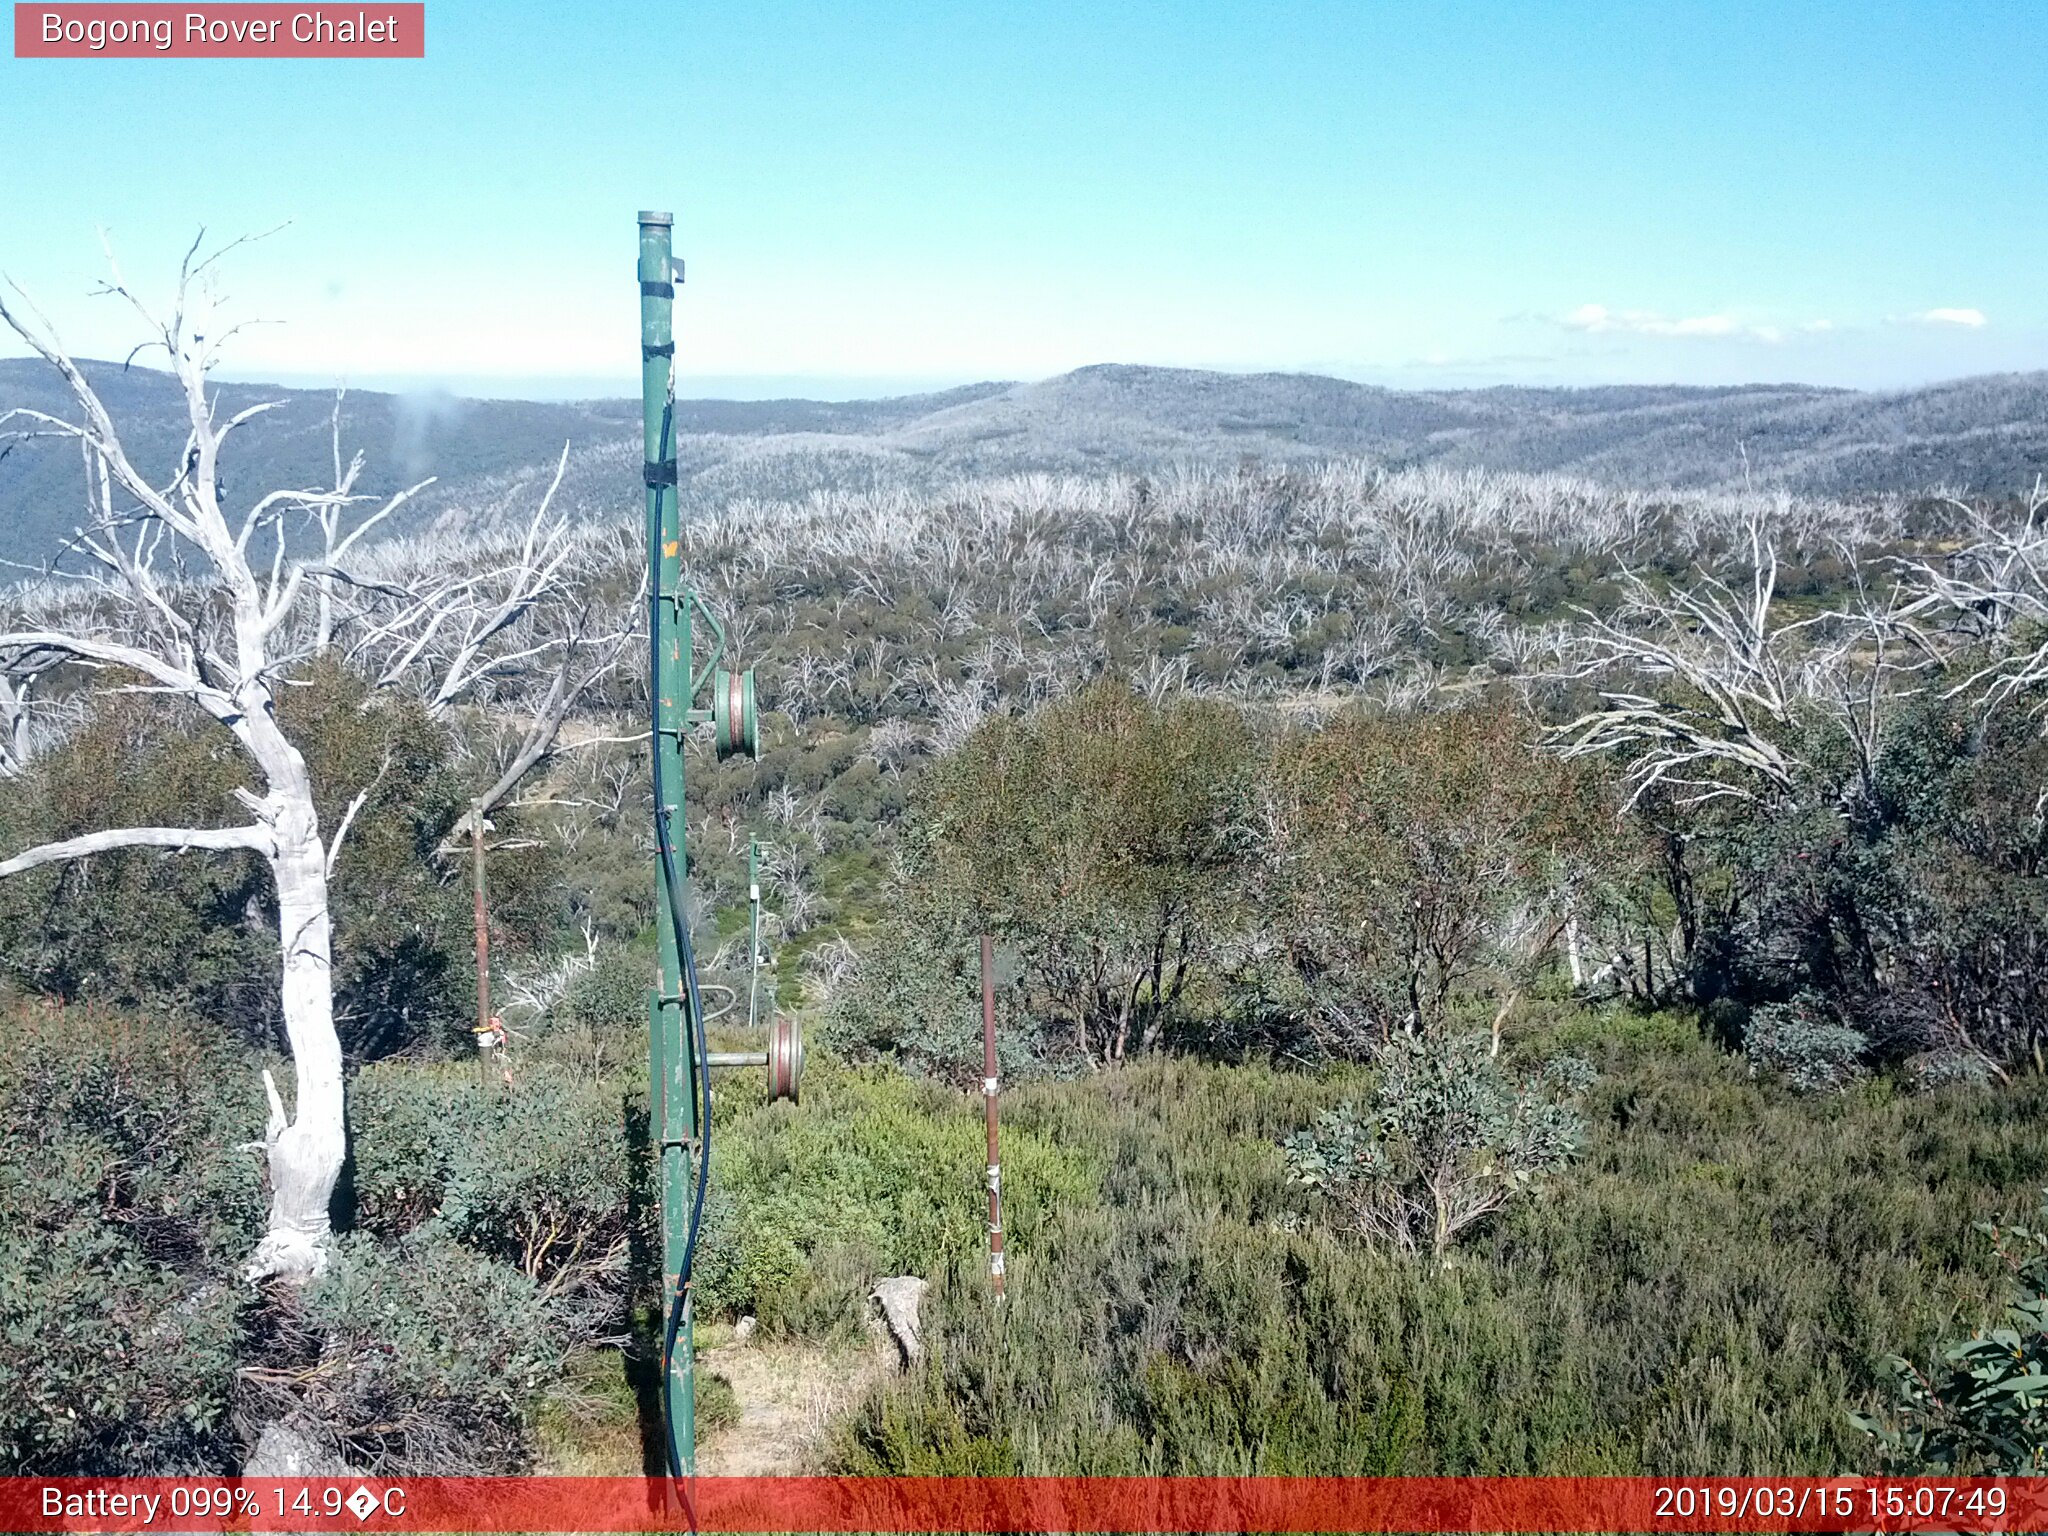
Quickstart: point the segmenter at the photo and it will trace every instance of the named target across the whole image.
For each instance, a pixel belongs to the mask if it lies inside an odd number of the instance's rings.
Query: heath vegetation
[[[877,1276],[927,1276],[926,1356],[827,1426],[819,1463],[861,1472],[1842,1472],[1882,1466],[2037,1470],[2042,1453],[2042,1239],[2027,1225],[2048,1179],[2048,819],[2048,501],[1651,491],[1352,459],[707,498],[689,526],[689,560],[769,706],[759,763],[690,761],[693,912],[715,1036],[737,1045],[748,837],[761,839],[775,990],[814,1040],[803,1104],[767,1104],[751,1078],[722,1082],[699,1307],[788,1339],[858,1334]],[[59,407],[10,425],[70,437],[92,467],[71,547],[0,600],[0,1471],[229,1471],[279,1421],[361,1467],[454,1471],[533,1467],[539,1422],[606,1361],[646,1405],[655,1314],[644,1080],[652,910],[636,523],[556,510],[547,473],[507,490],[514,516],[382,536],[335,417],[328,486],[287,492],[219,472],[259,414],[195,426],[192,462],[136,463],[84,374]],[[997,943],[1011,1300],[992,1310],[982,1276],[978,934]],[[482,841],[507,1072],[478,1079],[470,859]],[[207,370],[176,314],[159,324],[203,413]]]

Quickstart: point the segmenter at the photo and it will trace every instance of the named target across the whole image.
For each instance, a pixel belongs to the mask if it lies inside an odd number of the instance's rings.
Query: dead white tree
[[[410,681],[441,712],[465,691],[545,655],[555,666],[526,739],[490,793],[495,801],[550,752],[574,692],[616,661],[618,637],[594,647],[584,627],[547,635],[536,608],[555,593],[570,541],[542,506],[517,553],[482,577],[453,577],[425,592],[353,576],[337,563],[420,486],[379,502],[356,494],[361,457],[341,466],[337,403],[334,486],[270,491],[231,515],[222,489],[221,456],[233,433],[281,402],[260,403],[223,417],[208,375],[235,326],[217,326],[208,277],[237,240],[202,257],[197,240],[181,264],[172,305],[159,317],[127,288],[116,265],[104,291],[132,305],[167,358],[186,416],[187,438],[177,463],[159,484],[136,466],[95,387],[18,288],[0,298],[0,319],[66,381],[77,419],[26,409],[0,417],[10,436],[71,438],[85,455],[88,515],[67,548],[80,568],[54,571],[77,585],[79,600],[34,609],[35,620],[0,625],[0,666],[18,702],[23,680],[56,662],[85,670],[104,692],[150,694],[190,705],[234,738],[261,788],[234,792],[248,819],[230,826],[120,826],[28,849],[0,861],[0,877],[121,848],[254,852],[270,869],[277,896],[281,1011],[295,1078],[290,1112],[270,1072],[262,1075],[270,1110],[264,1138],[272,1197],[267,1232],[244,1269],[249,1278],[307,1279],[323,1267],[330,1239],[329,1202],[344,1159],[343,1071],[333,1005],[329,887],[342,841],[369,791],[357,794],[330,837],[323,835],[305,759],[277,718],[276,698],[294,670],[340,640],[341,626],[383,625],[383,684]],[[375,614],[355,599],[373,595]]]
[[[313,648],[324,655],[335,643],[337,589],[347,579],[341,562],[393,512],[434,481],[432,476],[392,497],[372,515],[348,522],[345,515],[355,502],[353,491],[366,463],[362,452],[355,453],[344,470],[342,459],[342,412],[347,390],[338,389],[329,422],[334,494],[311,507],[322,537],[322,557],[317,575],[318,608]]]
[[[1992,707],[2022,695],[2035,695],[2048,680],[2048,525],[2048,488],[2038,479],[2021,517],[2004,523],[1959,500],[1950,502],[1975,527],[1976,539],[1941,563],[1918,561],[1906,563],[1902,576],[1913,597],[1902,612],[1915,621],[1945,626],[1952,644],[1980,647],[1989,658],[1946,690],[1947,697],[1974,696]]]
[[[566,442],[550,483],[511,558],[476,567],[457,556],[403,589],[384,592],[398,601],[364,613],[364,631],[354,650],[359,657],[377,656],[379,687],[393,687],[412,679],[426,679],[425,698],[430,713],[445,714],[457,700],[505,672],[531,662],[556,648],[553,634],[521,633],[523,643],[506,648],[498,642],[519,631],[549,599],[561,593],[563,571],[577,547],[565,519],[551,516],[552,501],[566,470],[569,448]]]
[[[281,960],[281,1010],[296,1077],[291,1113],[267,1070],[262,1079],[270,1107],[265,1137],[272,1193],[268,1229],[245,1271],[251,1276],[311,1276],[325,1261],[331,1195],[345,1156],[341,1051],[333,1020],[328,883],[332,851],[324,842],[305,760],[276,718],[276,691],[295,656],[277,643],[305,587],[307,566],[286,556],[285,512],[331,505],[339,492],[281,490],[262,496],[232,523],[220,490],[222,452],[233,433],[273,406],[258,403],[221,420],[207,375],[228,335],[188,310],[199,284],[231,245],[202,258],[196,241],[181,265],[175,298],[166,317],[156,316],[125,287],[116,266],[107,290],[132,304],[167,355],[185,407],[188,432],[181,458],[165,483],[154,483],[132,460],[98,392],[16,287],[17,306],[0,295],[0,319],[65,379],[80,419],[16,409],[0,422],[28,421],[31,434],[72,436],[86,454],[89,516],[72,542],[89,567],[80,576],[116,602],[78,606],[71,628],[0,632],[0,655],[12,660],[55,654],[96,671],[111,691],[152,693],[191,704],[232,736],[263,787],[236,792],[248,820],[222,827],[115,827],[25,850],[0,862],[0,876],[122,848],[244,851],[264,858],[276,884]],[[267,571],[258,566],[251,546],[267,526],[275,543]]]
[[[1558,733],[1565,757],[1611,754],[1627,757],[1628,807],[1660,784],[1676,790],[1685,804],[1725,797],[1755,799],[1759,785],[1780,793],[1792,790],[1798,765],[1784,743],[1797,705],[1809,692],[1806,670],[1811,654],[1801,635],[1815,619],[1774,621],[1771,611],[1777,576],[1777,552],[1760,513],[1748,518],[1749,580],[1743,592],[1709,571],[1690,586],[1663,594],[1633,571],[1623,573],[1624,602],[1612,621],[1586,613],[1592,627],[1567,645],[1575,663],[1563,675],[1575,679],[1635,674],[1667,683],[1662,697],[1618,689],[1601,691],[1604,707],[1584,713]]]
[[[415,688],[431,715],[447,720],[460,703],[488,695],[515,729],[503,735],[490,786],[477,796],[450,836],[469,836],[526,779],[563,750],[563,729],[576,703],[630,659],[646,588],[602,605],[580,594],[606,586],[615,572],[615,551],[581,537],[552,507],[570,456],[566,442],[547,487],[515,544],[479,554],[471,540],[447,549],[403,551],[404,571],[328,568],[335,583],[352,587],[356,600],[346,613],[349,659],[375,677],[378,688]]]
[[[45,675],[67,661],[63,653],[48,649],[16,651],[0,667],[0,779],[17,777],[27,768],[36,747],[36,689]]]
[[[468,856],[474,891],[478,1038],[481,1045],[504,1026],[491,1008],[489,853],[532,845],[530,838],[491,844],[492,816],[519,785],[563,750],[563,729],[576,702],[621,665],[636,634],[644,589],[625,610],[578,597],[579,589],[603,590],[616,563],[602,543],[581,537],[551,508],[568,464],[570,445],[565,442],[549,482],[521,535],[509,549],[479,547],[473,538],[431,540],[392,558],[349,571],[330,561],[324,577],[352,593],[345,621],[350,661],[374,677],[378,689],[416,689],[430,716],[458,725],[457,736],[483,737],[483,749],[470,749],[491,778],[449,830],[438,851],[445,858]],[[457,704],[487,699],[492,708],[457,720]],[[331,633],[327,589],[323,586],[322,637]],[[582,744],[615,739],[597,735]]]

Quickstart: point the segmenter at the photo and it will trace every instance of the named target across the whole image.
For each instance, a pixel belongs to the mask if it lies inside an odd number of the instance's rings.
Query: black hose
[[[673,848],[662,765],[663,752],[660,678],[660,594],[657,580],[650,595],[650,738],[653,748],[653,795],[658,857],[685,989],[700,1100],[697,1122],[699,1160],[690,1220],[673,1293],[669,1297],[661,1357],[663,1416],[670,1478],[680,1480],[684,1473],[676,1446],[671,1388],[673,1356],[688,1298],[708,1184],[711,1131],[711,1097],[707,1045],[696,963]],[[668,439],[668,418],[665,413],[662,437],[665,449]],[[658,1138],[665,1154],[665,1136]]]

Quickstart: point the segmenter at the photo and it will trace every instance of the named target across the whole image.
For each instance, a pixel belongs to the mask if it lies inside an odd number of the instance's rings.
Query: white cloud
[[[1924,324],[1957,326],[1968,328],[1980,328],[1986,325],[1988,319],[1980,309],[1966,307],[1936,307],[1921,314],[1916,318]]]
[[[1723,336],[1734,334],[1738,329],[1736,322],[1723,314],[1678,319],[1667,322],[1651,317],[1642,322],[1641,328],[1647,333],[1680,336]]]
[[[1742,337],[1772,343],[1782,340],[1783,333],[1780,327],[1747,325],[1726,314],[1674,318],[1647,310],[1614,310],[1597,303],[1584,304],[1561,317],[1559,321],[1565,328],[1592,334],[1619,333],[1661,337],[1700,338]]]

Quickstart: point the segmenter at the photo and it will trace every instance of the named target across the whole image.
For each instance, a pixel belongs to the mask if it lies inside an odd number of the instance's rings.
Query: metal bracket
[[[727,650],[727,634],[717,615],[698,595],[694,587],[689,587],[681,599],[693,606],[697,613],[702,615],[713,636],[714,644],[701,669],[694,669],[694,657],[690,658],[693,665],[688,696],[692,705]]]

